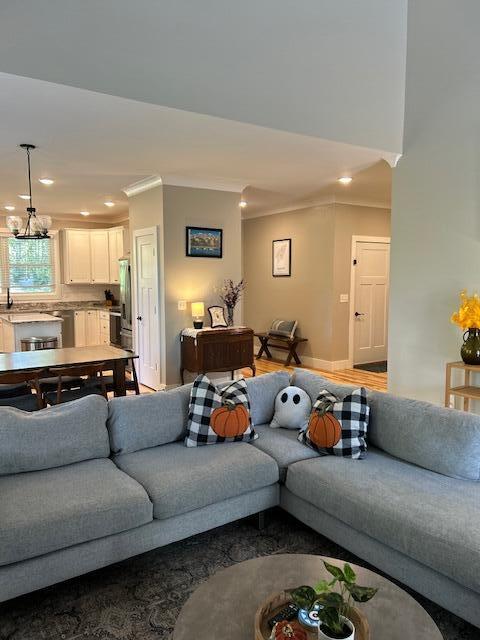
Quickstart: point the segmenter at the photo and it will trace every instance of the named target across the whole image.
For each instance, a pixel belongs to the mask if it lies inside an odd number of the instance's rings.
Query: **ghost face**
[[[303,389],[293,386],[289,386],[278,393],[275,402],[275,413],[270,426],[275,428],[280,427],[291,429],[303,429],[307,426],[311,411],[311,401],[309,396]]]

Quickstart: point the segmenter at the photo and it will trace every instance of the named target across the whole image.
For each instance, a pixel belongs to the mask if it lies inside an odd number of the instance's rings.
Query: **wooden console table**
[[[470,399],[480,400],[480,386],[475,386],[471,384],[471,373],[480,373],[480,365],[468,365],[461,361],[456,362],[447,363],[446,368],[445,407],[450,407],[450,399],[452,395],[456,397],[463,397],[463,407],[464,411],[470,411]],[[452,369],[464,370],[464,384],[456,387],[452,387]]]
[[[210,372],[225,372],[230,371],[233,379],[234,371],[246,367],[250,368],[255,377],[256,369],[254,361],[254,334],[252,328],[240,328],[212,329],[199,330],[192,335],[181,335],[181,364],[180,373],[182,384],[184,384],[184,370],[199,374]]]

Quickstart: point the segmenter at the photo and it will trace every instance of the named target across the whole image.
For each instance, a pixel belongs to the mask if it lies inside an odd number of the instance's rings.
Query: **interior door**
[[[136,320],[133,324],[136,328],[136,343],[138,354],[138,374],[139,382],[157,390],[160,386],[159,347],[160,341],[158,315],[158,276],[157,237],[156,228],[143,231],[137,231],[135,235],[135,257],[134,264],[135,268],[136,298]]]
[[[386,242],[363,242],[357,241],[356,249],[354,314],[354,343],[353,364],[362,364],[383,361],[387,361],[388,327],[389,266],[390,262],[390,244]]]

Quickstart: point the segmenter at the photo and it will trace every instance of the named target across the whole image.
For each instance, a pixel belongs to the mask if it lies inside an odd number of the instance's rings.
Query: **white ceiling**
[[[26,205],[17,195],[26,191],[25,157],[18,144],[28,142],[39,145],[32,155],[33,178],[47,176],[56,179],[54,186],[46,187],[34,181],[34,203],[42,213],[76,214],[85,209],[98,216],[116,216],[127,210],[127,199],[121,188],[146,176],[158,173],[168,183],[171,176],[219,184],[227,182],[242,186],[248,185],[254,212],[266,210],[320,193],[343,174],[356,174],[379,162],[382,156],[393,162],[396,154],[386,154],[375,150],[179,110],[23,77],[0,73],[0,207],[12,202],[21,211]],[[110,210],[102,204],[107,196],[118,204]]]

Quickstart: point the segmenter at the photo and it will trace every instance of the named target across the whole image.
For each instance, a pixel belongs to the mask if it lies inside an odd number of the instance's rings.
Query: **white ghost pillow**
[[[277,394],[275,401],[275,412],[270,426],[274,428],[282,427],[289,429],[306,429],[310,417],[312,404],[309,396],[303,389],[293,386],[288,386]]]

